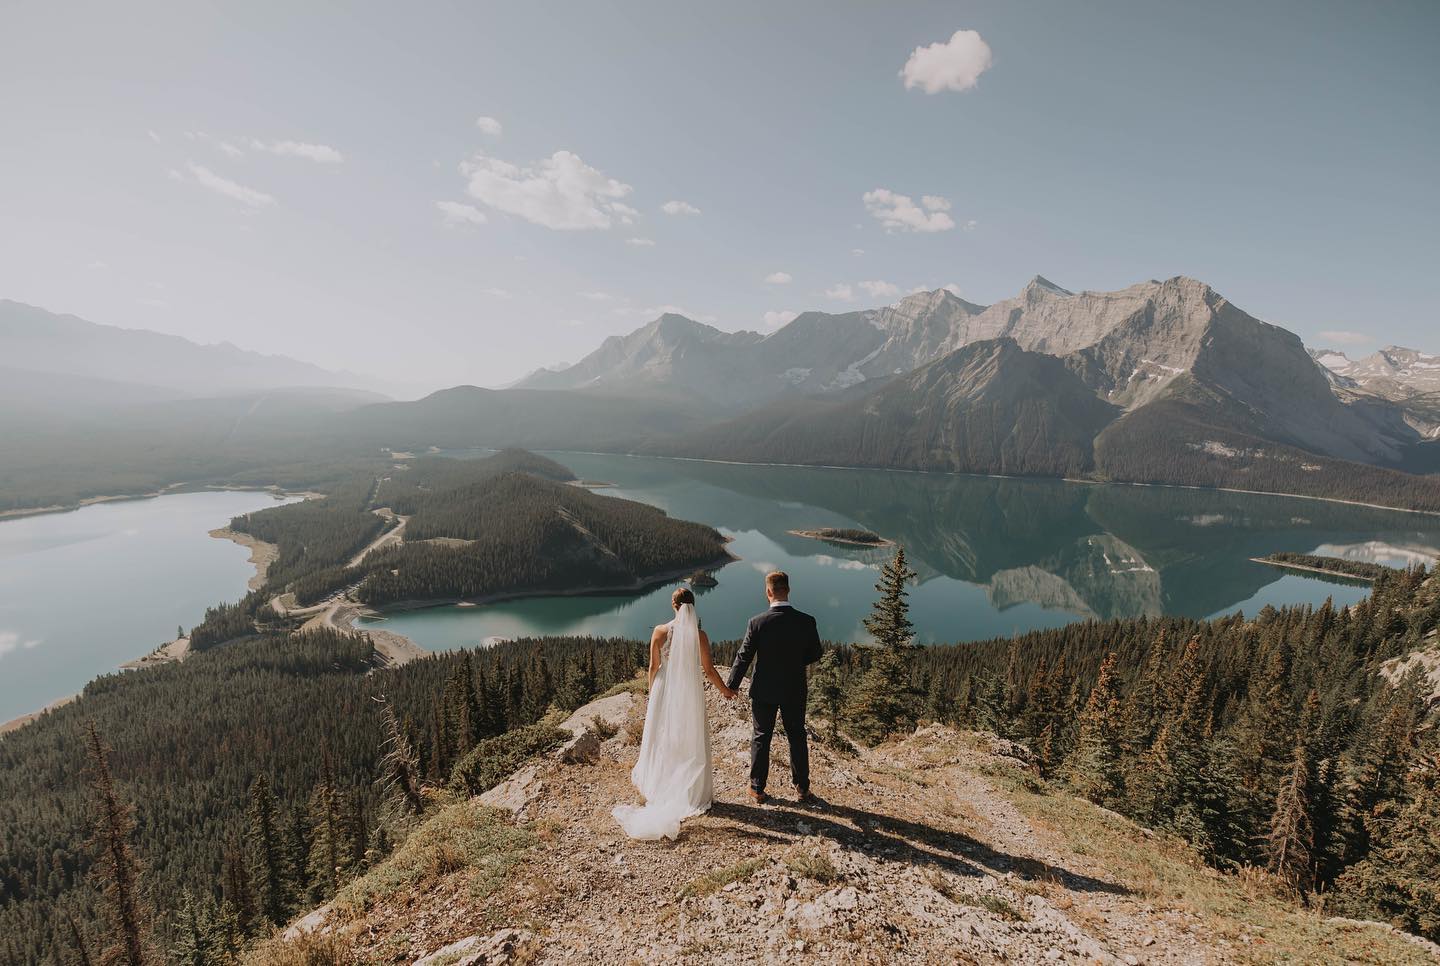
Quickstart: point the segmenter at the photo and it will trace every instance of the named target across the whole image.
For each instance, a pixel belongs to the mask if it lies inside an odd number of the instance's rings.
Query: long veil
[[[682,604],[671,626],[668,643],[662,648],[662,662],[649,695],[639,757],[630,778],[645,800],[645,806],[619,805],[611,811],[629,837],[650,840],[678,837],[680,820],[707,811],[713,798],[709,726],[700,665],[698,620],[693,605]]]

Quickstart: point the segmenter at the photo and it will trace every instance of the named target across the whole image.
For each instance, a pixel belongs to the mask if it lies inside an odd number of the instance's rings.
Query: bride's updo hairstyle
[[[674,591],[672,595],[672,608],[677,609],[684,604],[695,604],[695,598],[693,593],[689,588],[681,587]]]

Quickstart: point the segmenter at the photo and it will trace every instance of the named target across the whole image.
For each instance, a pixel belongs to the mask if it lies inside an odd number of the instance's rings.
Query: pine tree
[[[264,775],[259,775],[252,785],[247,841],[254,894],[259,915],[272,924],[279,924],[285,921],[291,902],[288,877],[286,871],[282,831],[279,824],[277,804],[268,780]]]
[[[311,844],[309,827],[305,808],[300,803],[292,804],[285,834],[285,859],[291,894],[298,898],[309,894],[308,862]]]
[[[846,696],[842,675],[843,671],[842,658],[838,648],[831,648],[826,651],[809,680],[809,705],[812,710],[827,719],[827,734],[833,739],[838,738],[841,716]]]
[[[1122,750],[1121,745],[1122,709],[1115,672],[1117,654],[1112,650],[1101,664],[1096,682],[1080,716],[1075,748],[1065,763],[1063,776],[1083,796],[1099,804],[1108,804],[1120,795],[1122,783]]]
[[[897,546],[893,559],[882,566],[880,579],[874,587],[881,597],[873,604],[872,613],[863,620],[866,629],[881,647],[894,651],[906,649],[912,645],[913,626],[908,617],[907,584],[919,576],[907,566],[904,546]]]
[[[1407,783],[1407,801],[1399,808],[1385,838],[1377,843],[1373,856],[1356,864],[1337,880],[1336,891],[1341,899],[1341,907],[1358,915],[1379,917],[1435,941],[1440,941],[1440,879],[1435,872],[1440,866],[1440,762],[1433,761],[1414,770]]]
[[[244,937],[256,934],[258,916],[249,867],[242,842],[233,839],[225,844],[222,854],[222,889],[223,901],[233,911],[238,930]]]
[[[312,898],[321,901],[333,897],[338,890],[348,856],[345,847],[345,833],[338,793],[333,784],[332,773],[327,764],[324,777],[312,792],[308,820],[312,832],[307,867],[307,875],[310,881]]]
[[[96,854],[93,873],[105,901],[108,929],[99,958],[101,966],[142,966],[151,961],[149,938],[150,914],[142,894],[141,867],[130,847],[129,838],[135,828],[131,807],[122,800],[115,786],[109,763],[109,751],[93,721],[86,723],[85,738],[89,756],[92,803],[92,844]]]
[[[382,791],[391,801],[397,814],[419,816],[424,810],[422,770],[417,754],[411,745],[409,737],[401,726],[390,704],[383,695],[376,699],[381,707],[383,741],[380,775],[377,781]]]
[[[1303,893],[1313,885],[1313,829],[1311,817],[1307,753],[1301,743],[1295,748],[1290,773],[1277,795],[1266,842],[1267,868],[1293,889]]]
[[[232,912],[225,908],[218,908],[211,897],[199,899],[187,890],[182,895],[171,931],[173,938],[170,950],[170,962],[176,966],[229,966],[238,962],[241,940]]]
[[[907,566],[903,547],[897,546],[894,558],[883,566],[876,588],[880,595],[863,624],[878,643],[871,651],[869,666],[856,689],[849,713],[850,725],[856,735],[868,743],[874,744],[900,729],[913,726],[917,716],[920,696],[912,686],[908,653],[912,647],[913,624],[909,621],[906,584],[918,575]]]

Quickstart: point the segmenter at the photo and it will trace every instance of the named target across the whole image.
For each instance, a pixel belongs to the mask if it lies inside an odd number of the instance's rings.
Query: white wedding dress
[[[631,773],[632,783],[645,799],[645,806],[617,805],[611,812],[629,837],[643,840],[676,839],[681,821],[711,808],[713,789],[709,725],[705,704],[703,674],[700,666],[698,621],[693,605],[682,604],[671,623],[661,651],[661,665],[650,691],[639,758]]]

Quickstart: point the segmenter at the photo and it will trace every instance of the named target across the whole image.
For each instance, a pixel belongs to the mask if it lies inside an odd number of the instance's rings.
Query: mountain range
[[[916,294],[885,308],[837,314],[806,312],[773,334],[729,333],[671,314],[627,335],[613,337],[568,370],[535,372],[519,386],[600,394],[690,395],[711,405],[725,419],[683,438],[658,441],[648,448],[680,455],[1029,474],[1107,474],[1098,453],[1129,461],[1123,440],[1138,428],[1153,443],[1158,422],[1177,430],[1164,449],[1183,477],[1183,464],[1231,458],[1290,465],[1295,472],[1314,473],[1303,455],[1402,469],[1429,434],[1402,394],[1370,392],[1319,365],[1295,334],[1245,313],[1204,282],[1185,277],[1143,282],[1117,292],[1072,292],[1037,275],[1018,295],[986,307],[968,302],[943,289]],[[1428,362],[1406,358],[1413,372]]]
[[[270,436],[276,456],[312,466],[319,452],[371,457],[384,451],[494,447],[620,452],[734,461],[875,467],[1251,489],[1440,510],[1440,441],[1440,394],[1435,357],[1392,347],[1358,363],[1327,349],[1312,352],[1290,331],[1250,315],[1203,282],[1184,276],[1143,282],[1115,292],[1071,291],[1037,275],[1014,297],[983,307],[943,289],[917,293],[886,307],[841,313],[806,312],[773,333],[728,332],[669,313],[626,335],[610,337],[578,363],[562,370],[538,370],[506,390],[457,386],[412,402],[389,402],[348,390],[310,389],[335,399],[287,395],[283,405],[298,414],[285,433]],[[173,423],[233,464],[236,441],[259,445],[253,412],[220,405],[202,427],[193,399],[173,403],[175,395],[279,384],[333,387],[349,378],[296,361],[102,326],[0,301],[0,357],[21,374],[0,380],[0,418],[9,410],[38,443],[12,447],[14,487],[40,495],[56,454],[77,449],[7,400],[6,392],[29,398],[31,412],[49,414],[70,405],[108,414],[88,421],[88,448],[104,439],[108,469],[140,440],[167,440]],[[210,470],[179,453],[143,467],[146,479],[187,479]]]
[[[353,373],[333,371],[288,357],[251,352],[227,343],[203,345],[178,336],[99,324],[71,315],[54,313],[19,302],[0,299],[0,360],[10,380],[25,379],[27,392],[13,385],[5,398],[14,402],[48,395],[50,407],[73,404],[73,408],[192,397],[210,397],[277,389],[315,388],[365,390],[383,389],[378,380]]]

